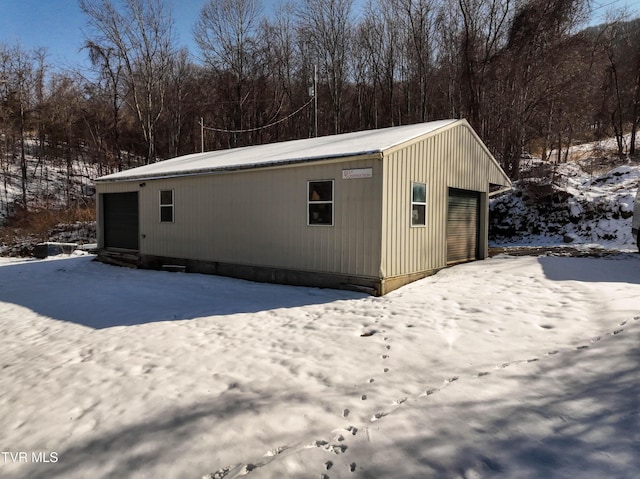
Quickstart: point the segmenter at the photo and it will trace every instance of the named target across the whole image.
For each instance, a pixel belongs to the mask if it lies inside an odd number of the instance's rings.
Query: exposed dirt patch
[[[611,250],[595,247],[582,247],[564,246],[560,245],[558,246],[536,246],[529,247],[525,246],[503,247],[497,247],[489,248],[489,257],[493,257],[500,254],[504,254],[514,256],[556,256],[579,257],[603,257],[624,254],[616,250]]]

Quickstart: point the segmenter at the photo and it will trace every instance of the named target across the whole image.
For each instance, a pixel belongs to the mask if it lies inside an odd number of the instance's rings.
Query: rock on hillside
[[[534,161],[522,179],[514,184],[514,189],[494,199],[490,202],[490,241],[495,244],[512,243],[541,244],[560,243],[596,243],[612,246],[634,248],[631,232],[631,221],[636,190],[640,182],[640,165],[623,159],[624,164],[601,158],[597,160],[582,160],[556,165]]]

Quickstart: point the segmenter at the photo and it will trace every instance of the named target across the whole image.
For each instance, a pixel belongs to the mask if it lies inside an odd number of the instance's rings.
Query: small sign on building
[[[373,176],[372,168],[361,168],[357,169],[342,169],[342,179],[347,180],[355,179],[370,178]]]

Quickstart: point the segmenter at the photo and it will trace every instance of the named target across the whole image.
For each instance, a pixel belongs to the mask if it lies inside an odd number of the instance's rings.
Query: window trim
[[[319,180],[307,180],[306,197],[307,199],[306,206],[307,226],[314,227],[333,227],[335,224],[335,179],[321,179]],[[321,223],[311,223],[310,212],[310,206],[314,204],[331,204],[331,224]],[[322,183],[326,182],[331,182],[331,201],[323,200],[313,201],[309,199],[310,187],[312,183]]]
[[[422,228],[426,227],[427,211],[427,184],[424,182],[416,181],[412,181],[410,191],[410,212],[409,216],[411,228]],[[424,207],[424,214],[423,223],[414,224],[413,215],[414,205]],[[423,185],[425,192],[425,201],[423,202],[414,201],[414,185]]]
[[[175,189],[164,189],[159,191],[159,223],[175,223]],[[162,216],[163,208],[170,208],[171,214],[171,221],[164,221]],[[165,192],[171,192],[171,203],[163,203],[162,194]]]

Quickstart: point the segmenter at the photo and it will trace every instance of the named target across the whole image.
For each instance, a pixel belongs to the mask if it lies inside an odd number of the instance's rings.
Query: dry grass
[[[18,238],[23,238],[27,237],[34,238],[40,241],[46,241],[50,232],[56,225],[63,224],[70,224],[78,222],[84,222],[95,221],[95,206],[91,205],[86,206],[58,209],[19,210],[13,216],[9,218],[6,225],[0,228],[0,242],[6,244],[11,244]]]

